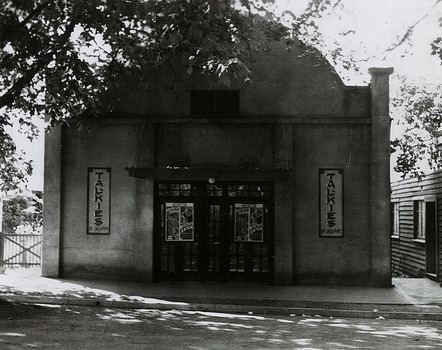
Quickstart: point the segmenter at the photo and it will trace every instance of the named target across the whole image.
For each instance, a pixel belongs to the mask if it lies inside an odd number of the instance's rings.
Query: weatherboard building
[[[325,60],[299,46],[289,53],[275,45],[273,52],[256,55],[252,65],[254,81],[233,83],[229,88],[214,85],[206,78],[195,73],[188,75],[184,66],[162,67],[147,73],[144,80],[133,79],[120,90],[110,92],[108,98],[113,104],[112,112],[102,117],[85,119],[82,130],[65,126],[53,128],[46,136],[44,210],[43,275],[49,277],[107,278],[142,281],[260,282],[286,285],[301,284],[391,286],[390,267],[389,99],[388,95],[390,68],[370,68],[372,79],[370,86],[346,86]]]

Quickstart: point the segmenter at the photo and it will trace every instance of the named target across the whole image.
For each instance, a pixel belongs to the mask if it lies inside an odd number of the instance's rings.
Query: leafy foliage
[[[438,55],[441,60],[441,65],[442,63],[442,36],[439,36],[432,42],[431,47],[431,51],[433,55]],[[442,17],[440,17],[439,20],[439,25],[442,29]],[[442,2],[442,0],[437,0],[436,3],[437,4],[441,2]]]
[[[0,0],[0,160],[0,178],[3,190],[13,189],[32,171],[32,166],[17,155],[16,148],[5,127],[19,124],[31,141],[37,134],[35,119],[47,117],[50,125],[66,122],[81,115],[95,116],[106,112],[109,106],[103,105],[102,95],[111,87],[119,84],[125,76],[138,76],[140,80],[147,79],[145,72],[178,59],[186,63],[188,74],[204,74],[216,78],[218,83],[228,85],[235,79],[249,80],[251,76],[249,65],[250,56],[255,52],[269,50],[270,43],[283,39],[289,48],[295,36],[303,40],[307,52],[315,54],[320,53],[314,47],[324,50],[318,22],[323,16],[343,9],[343,0],[310,0],[304,12],[298,16],[287,10],[275,16],[275,0],[211,0],[205,1],[181,0]],[[327,48],[326,52],[334,65],[357,71],[357,63],[353,53],[344,52],[337,41],[334,49]],[[433,53],[440,55],[440,38],[433,42]],[[352,29],[339,35],[351,35]],[[407,31],[405,38],[413,31]]]
[[[1,0],[0,27],[0,133],[2,140],[0,151],[4,164],[0,170],[10,175],[0,175],[9,188],[13,188],[25,177],[28,172],[14,155],[15,148],[2,127],[18,122],[28,133],[30,140],[37,135],[33,120],[46,116],[52,125],[83,115],[97,115],[106,111],[108,106],[102,105],[102,95],[108,88],[122,80],[122,76],[137,74],[141,79],[145,79],[144,72],[177,59],[187,62],[189,75],[197,72],[217,77],[222,84],[229,85],[232,79],[248,79],[251,73],[247,63],[252,52],[268,50],[270,42],[283,39],[289,44],[294,35],[310,36],[317,38],[314,19],[327,9],[332,9],[342,0],[311,0],[305,13],[300,18],[286,11],[279,19],[272,13],[274,0],[212,0],[208,1],[177,0]]]
[[[122,75],[142,71],[159,65],[178,57],[188,59],[189,73],[196,69],[222,77],[231,71],[245,77],[248,73],[246,61],[250,52],[265,49],[268,42],[288,35],[288,29],[275,21],[271,21],[251,12],[246,16],[227,1],[165,1],[75,0],[71,1],[49,0],[43,2],[14,0],[8,2],[2,16],[0,83],[4,93],[0,98],[0,107],[7,106],[21,109],[35,116],[46,108],[53,123],[89,111],[100,113],[100,94]],[[242,1],[251,9],[252,1]]]
[[[420,165],[424,161],[428,162],[430,169],[435,170],[440,168],[442,164],[442,155],[440,145],[442,142],[442,85],[434,87],[427,87],[417,86],[408,82],[404,78],[401,88],[401,94],[392,100],[393,106],[397,108],[397,112],[402,114],[400,119],[403,123],[404,130],[401,136],[392,141],[392,152],[398,152],[397,163],[394,170],[400,173],[405,177],[406,175],[421,176],[423,172]]]
[[[441,65],[442,63],[442,37],[437,37],[439,38],[435,39],[431,45],[432,50],[432,54],[439,56],[441,60]]]
[[[17,151],[16,146],[5,128],[9,123],[5,125],[0,125],[0,192],[14,191],[19,183],[25,180],[26,176],[32,174],[32,162],[26,161],[23,157],[20,152]]]
[[[16,232],[17,228],[21,226],[28,226],[34,231],[35,231],[42,226],[42,193],[34,193],[36,194],[25,196],[16,196],[4,201],[3,208],[3,220],[2,231],[5,233],[12,233]]]

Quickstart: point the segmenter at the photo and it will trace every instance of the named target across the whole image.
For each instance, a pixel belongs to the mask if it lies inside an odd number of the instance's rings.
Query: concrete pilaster
[[[293,188],[293,176],[290,172],[282,176],[278,176],[275,180],[275,240],[275,283],[282,285],[289,285],[293,284],[294,247],[293,244],[294,227],[293,220],[294,213],[292,192],[289,190]],[[293,167],[293,127],[290,125],[275,125],[275,168],[288,169]]]
[[[136,179],[136,202],[137,206],[136,210],[134,250],[135,252],[135,271],[137,280],[145,282],[153,282],[153,259],[154,229],[153,225],[154,219],[154,204],[153,200],[154,196],[154,180],[152,175],[146,178]],[[137,159],[137,167],[154,166],[155,138],[155,128],[153,124],[146,123],[140,133],[139,142],[138,146],[140,150]]]
[[[371,285],[379,287],[387,287],[391,286],[390,250],[390,176],[389,172],[390,166],[390,127],[389,104],[389,75],[393,72],[393,68],[370,68],[369,71],[372,77],[371,84],[371,117],[372,121],[371,142],[371,214],[370,218],[371,242]]]
[[[293,181],[292,176],[287,174],[286,176],[279,176],[275,183],[275,223],[274,227],[275,233],[275,253],[274,272],[275,284],[284,285],[293,285],[293,280],[294,251],[293,242],[293,215],[294,211],[293,206],[293,199],[291,191],[287,190],[293,186]]]
[[[62,163],[62,131],[60,125],[53,128],[45,134],[45,150],[44,165],[45,179],[44,183],[43,222],[42,259],[42,277],[59,277],[60,273],[60,249],[61,227],[61,200],[62,190],[61,185]]]
[[[137,206],[136,210],[135,233],[134,247],[135,255],[135,272],[137,280],[143,282],[153,282],[153,236],[154,232],[153,227],[153,215],[154,211],[153,204],[154,189],[152,175],[147,178],[135,179],[136,183],[136,200]]]

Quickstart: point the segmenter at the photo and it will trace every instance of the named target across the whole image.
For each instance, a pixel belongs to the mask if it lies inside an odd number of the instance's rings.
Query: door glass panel
[[[196,233],[193,233],[193,229],[192,227],[193,241],[170,240],[167,236],[167,225],[170,220],[170,210],[168,213],[168,208],[170,209],[170,203],[161,203],[160,217],[161,231],[162,232],[160,246],[160,271],[166,273],[172,273],[182,271],[198,271],[198,238]],[[182,223],[184,224],[177,228],[185,233],[186,228],[183,225],[188,224],[189,223]],[[180,215],[185,214],[180,211]],[[186,204],[180,203],[181,206]],[[192,225],[193,223],[193,216],[192,218]]]
[[[221,224],[220,211],[220,205],[209,205],[209,214],[208,235],[207,239],[208,259],[208,272],[220,272],[220,247],[221,241],[220,228]]]
[[[183,271],[197,271],[198,263],[198,244],[194,242],[185,242],[187,243],[182,243],[184,250],[183,267]]]
[[[268,259],[268,245],[264,243],[260,244],[254,244],[253,247],[253,272],[269,272]]]
[[[229,197],[271,197],[271,189],[269,185],[248,185],[240,184],[242,185],[234,184],[229,184],[227,187],[227,193]]]
[[[164,272],[175,272],[175,257],[172,249],[173,247],[168,246],[164,244],[164,248],[162,249],[161,262],[161,271]]]
[[[233,242],[230,245],[230,271],[233,272],[244,272],[245,270],[245,244]]]
[[[206,186],[206,190],[207,196],[213,197],[214,196],[218,196],[216,197],[222,196],[222,186],[219,184],[210,184]]]
[[[253,272],[260,272],[261,270],[261,257],[259,256],[253,256]]]
[[[268,222],[269,216],[268,205],[261,203],[256,203],[247,205],[235,203],[230,206],[231,226],[233,233],[230,239],[230,272],[239,272],[262,273],[270,271],[269,260],[268,228],[269,230]],[[253,209],[260,208],[260,230],[261,234],[260,238],[261,242],[250,240],[246,240],[243,242],[238,242],[237,238],[238,234],[238,223],[236,222],[238,219],[238,208],[242,209],[244,208]],[[256,219],[251,219],[250,211],[249,211],[246,222],[246,231],[253,231]]]
[[[173,252],[172,255],[169,251],[170,247],[170,245],[165,244],[163,239],[164,225],[164,219],[165,215],[164,211],[165,209],[164,203],[162,206],[161,204],[160,217],[161,230],[160,255],[160,259],[161,263],[160,270],[161,272],[165,272],[172,271],[171,269],[174,269],[174,264],[170,264],[171,255],[173,258]],[[160,190],[159,188],[160,194],[164,189],[161,188],[162,185],[160,185]]]
[[[158,185],[158,195],[161,197],[178,197],[180,196],[185,197],[194,196],[196,193],[196,187],[191,184],[187,183],[162,183]]]

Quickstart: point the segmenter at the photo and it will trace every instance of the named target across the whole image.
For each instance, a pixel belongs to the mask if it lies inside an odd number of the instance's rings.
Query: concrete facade
[[[46,136],[44,237],[43,244],[43,275],[48,276],[111,278],[156,282],[158,225],[160,218],[156,215],[155,184],[159,181],[198,181],[205,184],[210,178],[222,183],[264,182],[273,184],[273,213],[271,219],[274,250],[271,284],[302,284],[390,286],[390,221],[384,207],[389,204],[389,144],[388,79],[391,69],[371,69],[372,83],[370,87],[346,87],[323,57],[306,52],[300,44],[290,53],[276,45],[272,52],[254,57],[252,82],[235,83],[227,90],[239,90],[239,116],[196,116],[191,114],[190,90],[223,90],[198,74],[189,75],[181,61],[173,69],[162,67],[122,84],[122,88],[109,94],[107,102],[112,103],[112,113],[96,119],[85,119],[81,130],[65,127],[52,130]],[[338,169],[342,174],[343,237],[321,237],[319,233],[320,198],[319,175],[320,169]],[[111,168],[110,235],[87,234],[88,168]]]

